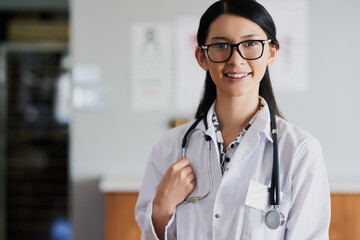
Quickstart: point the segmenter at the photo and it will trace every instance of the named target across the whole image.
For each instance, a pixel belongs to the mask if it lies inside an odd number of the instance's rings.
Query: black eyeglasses
[[[232,50],[235,46],[241,57],[247,60],[255,60],[260,58],[263,54],[264,49],[264,45],[271,42],[271,38],[267,40],[248,40],[240,42],[236,44],[224,43],[215,43],[207,45],[202,45],[201,48],[207,51],[207,55],[212,62],[218,63],[225,62],[231,58],[233,52]]]

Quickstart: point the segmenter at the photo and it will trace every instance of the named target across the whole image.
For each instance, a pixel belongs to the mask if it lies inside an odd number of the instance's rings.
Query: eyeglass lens
[[[238,47],[239,52],[240,50],[240,55],[244,58],[248,60],[252,60],[255,59],[260,58],[263,52],[263,43],[259,41],[248,41],[241,43]],[[218,43],[220,44],[216,44],[209,46],[208,50],[208,54],[210,59],[215,62],[222,62],[227,60],[231,57],[232,53],[232,48],[230,44],[226,43]]]

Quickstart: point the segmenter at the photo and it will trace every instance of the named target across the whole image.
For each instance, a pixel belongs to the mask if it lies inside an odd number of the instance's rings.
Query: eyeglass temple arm
[[[201,48],[205,50],[208,49],[208,46],[204,45],[202,45]],[[267,40],[264,40],[263,43],[269,42],[268,43],[272,42],[272,40],[270,39]]]

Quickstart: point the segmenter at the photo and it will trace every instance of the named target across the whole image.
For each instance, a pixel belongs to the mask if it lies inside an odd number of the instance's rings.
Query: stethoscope
[[[270,208],[265,214],[265,224],[268,228],[272,229],[276,229],[281,226],[285,223],[285,218],[284,214],[280,210],[280,192],[279,185],[280,187],[279,172],[279,161],[278,154],[277,133],[278,131],[276,127],[275,115],[269,109],[270,113],[270,119],[271,133],[273,141],[273,164],[272,177],[270,191]],[[210,157],[211,147],[211,137],[204,132],[205,139],[208,144],[207,164],[207,168],[209,179],[210,185],[207,193],[203,195],[188,198],[183,201],[185,203],[194,203],[204,199],[209,196],[212,191],[213,187],[213,181],[211,171]],[[186,156],[186,149],[189,143],[189,140],[192,134],[201,129],[194,129],[202,119],[206,129],[208,129],[208,125],[206,117],[206,113],[203,118],[197,119],[189,128],[185,134],[182,143],[182,157],[185,158]]]

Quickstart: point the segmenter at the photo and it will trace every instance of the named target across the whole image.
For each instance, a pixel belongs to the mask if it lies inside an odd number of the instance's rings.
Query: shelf
[[[29,11],[33,10],[38,11],[44,10],[42,11],[68,11],[69,7],[69,1],[67,0],[30,0],[32,1],[26,0],[1,0],[0,3],[0,11]]]
[[[0,47],[0,51],[5,52],[3,53],[12,52],[17,52],[21,53],[28,52],[37,52],[54,53],[58,52],[63,53],[69,50],[68,44],[62,43],[41,42],[37,43],[14,43],[8,42],[3,44]]]

